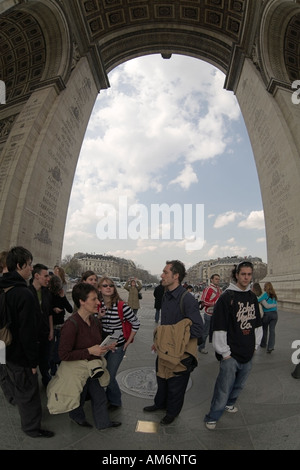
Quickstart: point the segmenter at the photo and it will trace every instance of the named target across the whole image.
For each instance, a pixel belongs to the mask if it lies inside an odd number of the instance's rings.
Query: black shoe
[[[147,406],[143,408],[143,411],[150,412],[156,411],[161,409],[159,408],[155,405],[150,405],[152,406]]]
[[[293,378],[298,379],[300,378],[300,377],[293,372],[292,371],[291,375]]]
[[[111,421],[109,425],[107,427],[103,428],[98,428],[98,431],[102,431],[107,429],[110,428],[118,427],[123,423],[116,421]]]
[[[274,349],[268,349],[267,352],[268,353],[270,354],[270,352],[271,354]]]
[[[112,421],[110,427],[119,427],[122,423],[117,421]]]
[[[92,428],[93,426],[91,424],[84,420],[85,421],[79,422],[73,419],[71,419],[71,421],[78,425],[83,427]]]
[[[43,437],[44,438],[50,438],[54,436],[54,433],[51,431],[40,429],[39,429],[36,434],[29,434],[25,433],[30,437],[35,438]]]
[[[175,417],[167,415],[160,421],[161,426],[162,425],[168,425],[172,423],[175,419]]]

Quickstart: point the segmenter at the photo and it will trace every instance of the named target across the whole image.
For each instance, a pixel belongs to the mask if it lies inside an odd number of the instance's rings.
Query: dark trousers
[[[5,397],[9,403],[15,405],[14,392],[14,387],[9,378],[7,370],[6,365],[2,364],[0,364],[0,385]]]
[[[157,383],[158,387],[156,395],[154,401],[155,405],[159,408],[166,409],[166,414],[170,416],[175,417],[179,414],[183,406],[184,401],[185,393],[188,383],[190,375],[190,372],[186,372],[181,375],[176,376],[168,379],[164,379],[157,376]]]
[[[15,402],[18,407],[21,420],[21,429],[27,434],[33,437],[37,435],[38,431],[41,427],[42,411],[38,380],[38,374],[33,374],[31,368],[24,367],[8,362],[7,362],[6,367],[7,373],[13,390]]]
[[[42,378],[42,382],[45,387],[46,387],[51,379],[51,375],[49,374],[50,362],[50,342],[48,338],[44,338],[39,341],[39,368]]]
[[[81,394],[80,399],[80,406],[69,413],[70,418],[80,423],[86,420],[85,413],[83,407],[86,400],[88,395],[91,401],[92,407],[92,411],[95,424],[97,429],[105,429],[111,425],[107,407],[107,401],[106,394],[104,388],[100,384],[98,379],[89,378],[86,383]]]

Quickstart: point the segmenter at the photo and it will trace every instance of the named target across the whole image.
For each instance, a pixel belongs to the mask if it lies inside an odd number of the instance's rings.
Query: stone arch
[[[250,0],[127,0],[75,0],[63,2],[51,0],[7,0],[8,9],[1,14],[0,63],[1,80],[7,81],[8,102],[0,110],[0,231],[1,249],[21,243],[30,248],[36,258],[51,266],[60,259],[67,209],[77,161],[89,118],[98,93],[109,86],[107,73],[122,62],[141,55],[159,53],[166,58],[174,53],[187,55],[210,62],[226,74],[225,88],[234,92],[239,102],[251,140],[262,191],[266,222],[269,276],[285,305],[297,308],[300,298],[300,218],[298,214],[300,169],[300,139],[297,123],[300,119],[300,106],[292,105],[290,80],[299,69],[299,49],[294,50],[297,44],[293,39],[299,27],[299,2],[283,0],[269,0],[257,2]]]
[[[290,90],[292,80],[299,79],[300,73],[300,51],[299,47],[300,37],[300,7],[294,3],[290,2],[282,2],[275,0],[268,5],[264,11],[260,27],[259,36],[259,62],[263,77],[268,90],[272,92],[277,85],[284,86]],[[277,51],[282,51],[281,55]]]
[[[0,64],[7,91],[7,100],[11,103],[18,100],[26,99],[35,89],[47,85],[51,82],[61,82],[58,87],[62,89],[70,74],[72,54],[72,42],[67,21],[61,11],[52,3],[47,4],[39,1],[34,1],[27,4],[21,5],[17,8],[4,13],[0,19],[1,27],[1,49]]]

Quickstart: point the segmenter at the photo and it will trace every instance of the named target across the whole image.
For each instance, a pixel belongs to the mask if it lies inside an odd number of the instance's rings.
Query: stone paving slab
[[[144,392],[126,393],[126,387],[122,389],[123,407],[111,413],[112,419],[122,421],[122,426],[104,431],[80,428],[70,421],[67,414],[57,415],[49,415],[46,406],[46,394],[41,386],[41,392],[44,411],[43,427],[55,431],[55,436],[50,439],[33,439],[26,436],[20,429],[19,416],[16,408],[8,404],[0,389],[0,450],[100,450],[102,456],[123,454],[138,455],[137,451],[147,451],[152,455],[161,451],[169,453],[179,452],[199,456],[200,450],[300,450],[300,381],[290,377],[295,366],[291,362],[293,340],[300,339],[300,317],[297,313],[279,312],[279,319],[276,330],[276,343],[274,352],[268,355],[262,348],[255,354],[252,371],[237,404],[240,412],[233,414],[224,414],[213,432],[205,428],[203,421],[204,416],[208,411],[219,366],[210,343],[208,347],[208,355],[199,354],[198,367],[192,372],[190,388],[186,393],[184,406],[180,415],[171,425],[164,427],[157,425],[157,432],[136,432],[138,421],[146,421],[158,423],[164,414],[161,410],[151,414],[143,412],[143,407],[152,403],[155,384],[151,381],[151,385],[148,395],[143,380],[140,385]],[[133,343],[128,350],[119,370],[120,381],[132,370],[141,370],[143,374],[154,369],[155,357],[151,352],[152,337],[154,325],[153,291],[143,292],[142,308],[138,311],[142,326]],[[93,422],[89,401],[85,406],[88,421]]]

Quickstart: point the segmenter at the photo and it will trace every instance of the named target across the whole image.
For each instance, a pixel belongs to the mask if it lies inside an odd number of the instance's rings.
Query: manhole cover
[[[137,397],[149,399],[153,399],[156,393],[157,387],[156,376],[155,369],[151,367],[144,367],[140,368],[129,369],[121,372],[116,377],[121,390],[124,392]],[[187,390],[192,386],[192,382],[190,377],[188,384]]]

